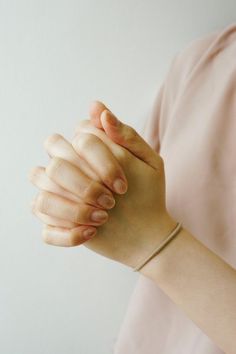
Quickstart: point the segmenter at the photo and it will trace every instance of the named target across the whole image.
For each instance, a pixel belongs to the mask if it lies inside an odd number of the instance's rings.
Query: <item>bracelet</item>
[[[175,228],[166,239],[163,240],[159,246],[155,249],[154,250],[150,256],[138,266],[133,270],[134,272],[138,271],[148,262],[164,248],[167,244],[168,243],[175,237],[180,230],[182,226],[182,223],[177,223],[176,227]]]

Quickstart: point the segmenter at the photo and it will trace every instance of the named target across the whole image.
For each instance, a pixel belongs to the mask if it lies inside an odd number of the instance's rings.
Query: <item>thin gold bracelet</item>
[[[167,244],[168,243],[175,237],[180,230],[182,226],[182,223],[177,223],[176,227],[174,229],[167,238],[163,240],[159,246],[155,249],[154,250],[151,255],[147,258],[138,266],[132,271],[136,272],[138,271],[148,262],[164,248]]]

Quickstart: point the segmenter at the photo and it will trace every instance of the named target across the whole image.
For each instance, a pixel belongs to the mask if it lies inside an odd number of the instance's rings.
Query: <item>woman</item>
[[[45,146],[52,159],[46,169],[40,167],[32,170],[31,181],[42,190],[34,202],[33,211],[46,225],[43,234],[46,243],[61,246],[73,246],[81,244],[105,256],[135,269],[141,263],[140,277],[130,302],[126,317],[115,346],[115,354],[151,354],[236,353],[236,244],[235,239],[236,225],[235,221],[236,175],[235,154],[236,108],[236,25],[232,24],[224,29],[192,42],[185,50],[176,56],[158,95],[152,114],[145,131],[145,137],[150,146],[130,127],[116,120],[113,114],[100,102],[95,102],[90,108],[90,121],[82,121],[71,144],[57,134],[47,139]],[[157,254],[146,263],[144,262],[156,247],[168,236],[178,223],[182,223],[182,227],[173,239]],[[90,219],[94,211],[104,215],[100,220]],[[83,236],[85,230],[94,231],[93,235]]]

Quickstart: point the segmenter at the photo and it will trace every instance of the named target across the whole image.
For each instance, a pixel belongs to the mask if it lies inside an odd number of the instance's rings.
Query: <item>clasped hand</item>
[[[32,212],[45,224],[42,234],[45,243],[57,246],[76,246],[82,244],[92,250],[104,256],[133,268],[149,254],[153,249],[175,226],[176,222],[169,214],[166,209],[165,198],[165,179],[163,159],[152,149],[134,129],[118,120],[105,105],[95,100],[90,108],[90,119],[81,121],[77,127],[75,135],[71,143],[59,134],[55,134],[47,138],[44,145],[50,157],[50,161],[46,168],[40,166],[32,169],[30,173],[30,181],[41,190],[32,203]]]

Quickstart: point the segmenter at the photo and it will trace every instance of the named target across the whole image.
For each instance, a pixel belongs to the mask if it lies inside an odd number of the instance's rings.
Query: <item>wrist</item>
[[[187,230],[182,227],[176,235],[161,251],[161,252],[156,255],[147,263],[141,268],[139,272],[143,275],[153,280],[160,285],[163,281],[164,283],[168,277],[170,272],[174,274],[176,269],[178,268],[178,264],[184,256],[185,249],[185,245],[188,243],[189,237]]]
[[[145,261],[152,253],[170,234],[175,228],[178,222],[172,218],[167,212],[163,217],[159,217],[157,221],[156,218],[153,222],[149,222],[148,225],[145,225],[145,228],[142,234],[141,243],[139,247],[138,252],[135,256],[130,259],[130,266],[134,269]],[[141,273],[142,267],[139,272]]]

